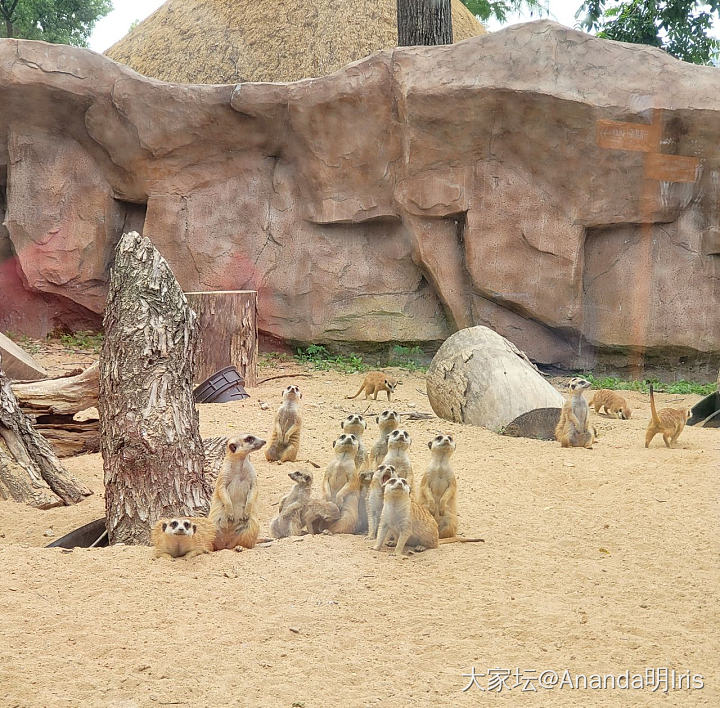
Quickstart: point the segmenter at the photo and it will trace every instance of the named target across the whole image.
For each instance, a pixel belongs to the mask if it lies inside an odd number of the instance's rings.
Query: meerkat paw
[[[323,536],[324,535],[330,536],[334,534],[328,529],[325,529],[321,532]]]
[[[238,545],[236,546],[235,546],[233,550],[238,553],[243,551],[246,549],[242,546]]]
[[[419,553],[427,550],[427,547],[426,547],[422,545],[417,545],[414,547],[414,551]]]

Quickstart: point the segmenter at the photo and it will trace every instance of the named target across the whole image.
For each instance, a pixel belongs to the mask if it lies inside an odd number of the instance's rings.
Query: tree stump
[[[196,363],[195,382],[200,383],[218,371],[233,364],[244,379],[246,386],[255,387],[257,382],[257,356],[258,348],[257,325],[257,291],[218,291],[216,292],[194,292],[186,293],[188,303],[197,315],[200,341]]]
[[[398,46],[410,46],[452,44],[453,40],[451,5],[451,0],[397,0],[397,14]]]
[[[213,488],[203,475],[203,447],[192,392],[197,336],[196,318],[166,261],[147,238],[132,232],[122,236],[116,248],[104,318],[105,338],[100,360],[100,395],[99,400],[101,443],[105,471],[106,519],[110,543],[145,544],[149,542],[151,524],[161,516],[192,515],[206,507]]]
[[[7,377],[1,367],[2,361],[0,357],[0,498],[7,500],[11,499],[42,509],[75,503],[92,493],[88,488],[81,484],[63,468],[48,442],[35,430],[29,420],[23,413],[12,391]]]

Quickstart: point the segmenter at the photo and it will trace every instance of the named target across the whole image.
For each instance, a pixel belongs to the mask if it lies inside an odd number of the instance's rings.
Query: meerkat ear
[[[229,450],[233,453],[236,452],[237,447],[234,443],[230,443],[228,446]]]
[[[375,419],[376,420],[376,424],[379,424],[379,416],[376,416]]]
[[[164,532],[167,528],[167,524],[168,523],[164,522],[162,524],[162,529]]]
[[[196,533],[197,529],[197,525],[195,524],[193,524],[192,527],[193,533]]]
[[[432,439],[430,442],[429,440],[427,444],[429,449],[432,449]]]
[[[336,441],[333,441],[332,445],[333,449],[336,445]]]

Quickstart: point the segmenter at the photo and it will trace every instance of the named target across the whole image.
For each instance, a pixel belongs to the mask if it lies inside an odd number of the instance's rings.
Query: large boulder
[[[99,55],[78,48],[17,40],[0,40],[0,211],[8,230],[0,230],[0,276],[9,272],[12,287],[0,301],[0,327],[18,330],[62,316],[89,317],[103,311],[111,252],[122,231],[143,230],[167,259],[185,291],[259,290],[259,332],[289,342],[316,342],[356,348],[395,340],[437,346],[459,328],[482,324],[509,338],[536,362],[573,369],[593,367],[601,360],[619,368],[645,361],[696,377],[714,378],[720,356],[720,211],[717,207],[720,71],[676,60],[660,50],[595,38],[545,20],[511,27],[453,45],[397,48],[377,53],[328,76],[291,83],[242,83],[235,86],[175,85],[147,79]]]
[[[459,331],[444,342],[433,359],[427,373],[427,392],[431,406],[437,415],[448,420],[485,427],[500,432],[520,415],[539,408],[561,408],[564,402],[562,395],[547,382],[523,352],[508,340],[487,327],[477,326]]]

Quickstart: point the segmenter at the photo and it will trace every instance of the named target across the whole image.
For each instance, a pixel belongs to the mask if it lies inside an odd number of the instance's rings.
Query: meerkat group
[[[561,411],[560,419],[555,429],[555,437],[562,447],[582,447],[591,448],[597,437],[597,430],[589,423],[589,412],[592,405],[596,414],[600,414],[601,408],[610,417],[626,420],[631,419],[631,409],[625,398],[616,392],[608,389],[600,389],[595,391],[589,403],[585,400],[583,393],[591,387],[591,383],[582,377],[573,377],[569,383],[568,388],[570,394]],[[666,446],[671,447],[677,440],[691,414],[690,408],[664,408],[658,411],[655,405],[653,384],[649,388],[651,418],[647,427],[645,438],[645,448],[649,447],[651,441],[658,434],[662,434]]]

